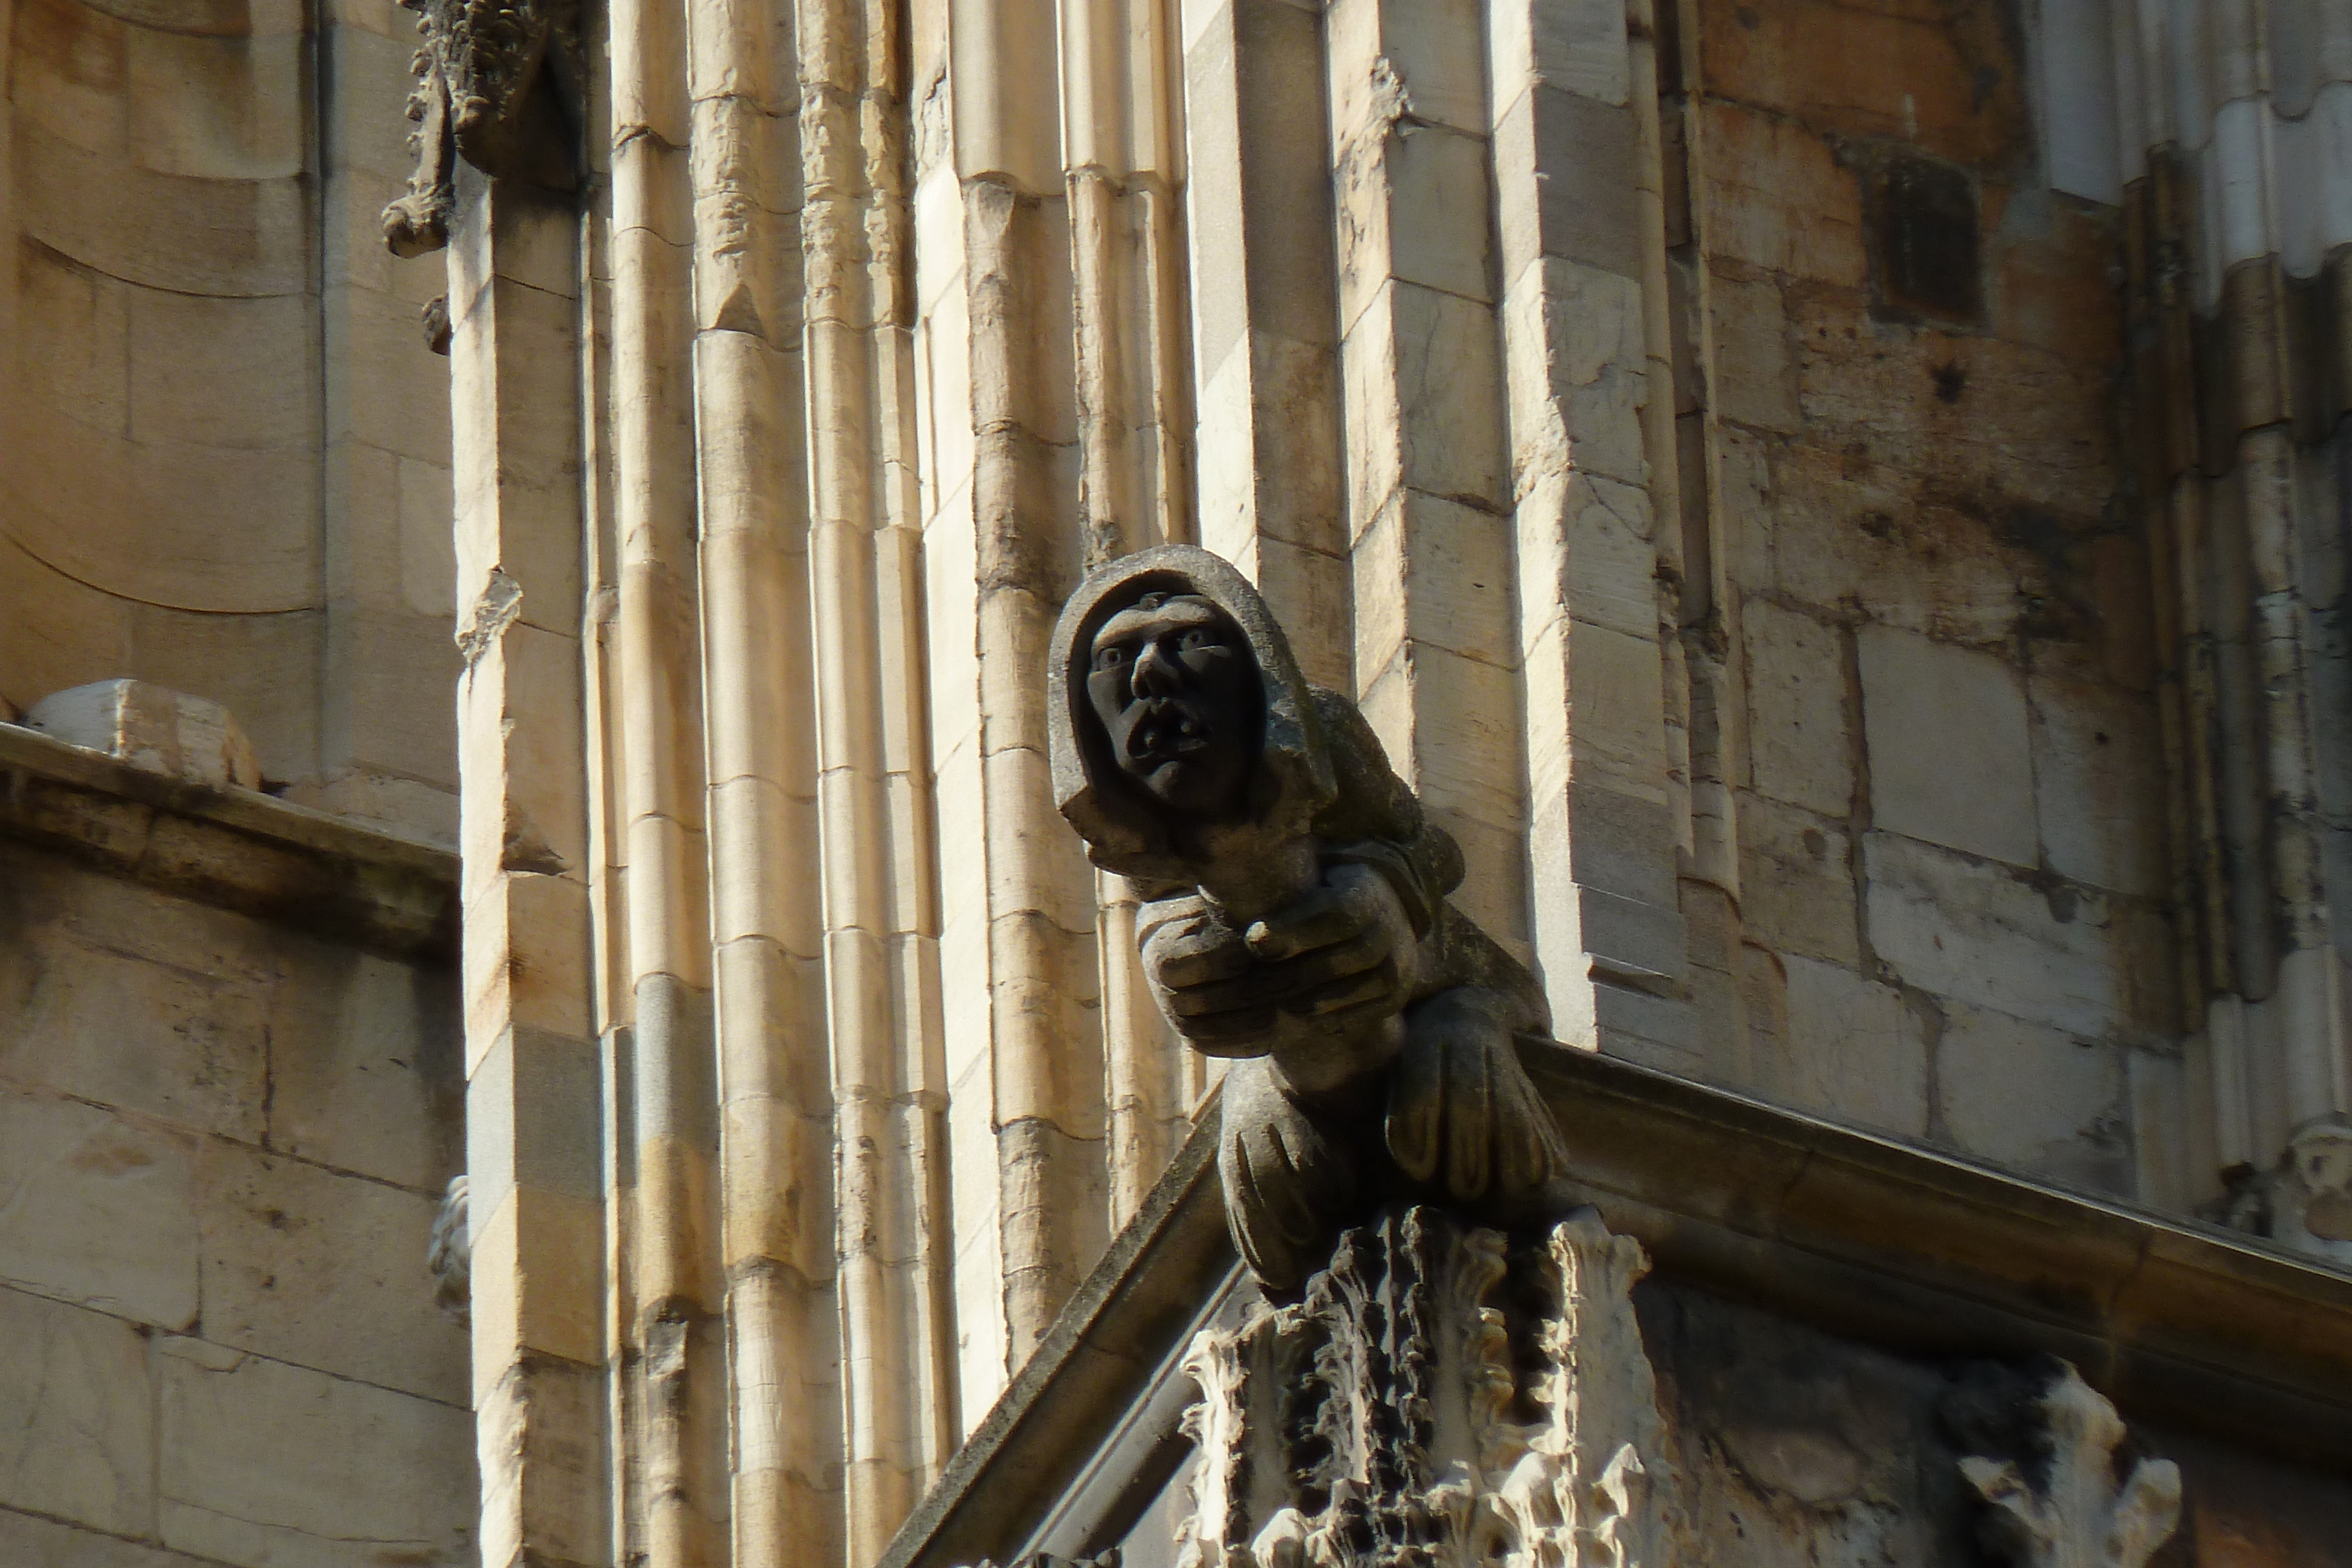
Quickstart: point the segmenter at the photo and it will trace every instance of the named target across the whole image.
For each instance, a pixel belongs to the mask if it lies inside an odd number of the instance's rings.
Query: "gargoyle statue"
[[[405,193],[383,209],[385,243],[394,255],[409,258],[445,246],[454,204],[455,165],[458,157],[492,176],[519,179],[551,190],[570,190],[576,184],[576,106],[581,102],[577,35],[579,0],[399,0],[404,7],[416,12],[423,42],[412,62],[418,84],[407,102],[407,117],[417,124],[407,143],[418,161]]]
[[[1087,841],[1094,864],[1134,880],[1148,904],[1139,925],[1145,974],[1171,1028],[1195,1050],[1234,1060],[1222,1088],[1220,1170],[1234,1242],[1261,1284],[1278,1294],[1295,1290],[1321,1260],[1338,1229],[1391,1197],[1450,1201],[1503,1226],[1536,1218],[1566,1157],[1556,1124],[1518,1063],[1513,1035],[1548,1030],[1547,1009],[1531,975],[1445,900],[1465,873],[1459,849],[1397,776],[1354,703],[1302,679],[1283,633],[1253,586],[1231,564],[1197,548],[1168,546],[1124,558],[1094,572],[1068,600],[1054,635],[1049,673],[1053,775],[1060,810]]]

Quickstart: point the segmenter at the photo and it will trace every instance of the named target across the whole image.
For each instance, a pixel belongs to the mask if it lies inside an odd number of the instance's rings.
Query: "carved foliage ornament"
[[[455,162],[459,156],[484,172],[561,190],[572,187],[575,162],[569,146],[576,114],[578,0],[399,0],[415,14],[422,42],[412,61],[417,85],[408,99],[409,151],[418,160],[405,193],[383,209],[383,226],[387,246],[397,256],[415,256],[446,246],[454,204]]]
[[[1628,1294],[1648,1265],[1637,1242],[1610,1234],[1589,1209],[1556,1226],[1541,1244],[1513,1255],[1500,1232],[1460,1226],[1431,1207],[1386,1208],[1371,1224],[1349,1231],[1295,1304],[1258,1307],[1238,1329],[1196,1335],[1184,1364],[1199,1392],[1185,1427],[1201,1450],[1190,1512],[1178,1526],[1179,1568],[1355,1568],[1377,1564],[1507,1564],[1510,1568],[1664,1568],[1675,1477],[1664,1458],[1654,1385]]]
[[[1987,1506],[1981,1531],[1986,1545],[2011,1568],[2142,1568],[2176,1531],[2181,1509],[2182,1483],[2178,1466],[2167,1458],[2139,1458],[2119,1477],[2116,1460],[2127,1431],[2113,1405],[2085,1383],[2071,1364],[2056,1361],[2053,1374],[2032,1402],[2028,1426],[2035,1433],[2034,1453],[2021,1459],[1971,1456],[1958,1461],[1963,1477]]]

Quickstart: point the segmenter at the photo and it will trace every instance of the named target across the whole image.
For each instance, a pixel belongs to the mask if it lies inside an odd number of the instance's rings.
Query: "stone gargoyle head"
[[[1165,546],[1122,559],[1091,574],[1069,598],[1055,631],[1048,665],[1052,760],[1057,806],[1086,840],[1094,864],[1142,882],[1197,885],[1239,914],[1279,903],[1315,883],[1312,822],[1337,793],[1332,767],[1313,700],[1282,632],[1253,585],[1231,563],[1192,546]]]

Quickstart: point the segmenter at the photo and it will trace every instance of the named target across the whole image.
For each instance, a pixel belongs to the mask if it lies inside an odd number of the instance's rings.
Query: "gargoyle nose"
[[[1159,696],[1173,693],[1181,685],[1181,671],[1175,661],[1164,653],[1157,643],[1147,643],[1136,658],[1131,679],[1132,688],[1138,695]]]

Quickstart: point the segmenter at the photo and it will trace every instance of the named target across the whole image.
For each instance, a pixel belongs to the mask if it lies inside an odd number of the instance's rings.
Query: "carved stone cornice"
[[[2062,1356],[2137,1420],[2163,1420],[2286,1457],[2334,1465],[2352,1462],[2352,1277],[2213,1226],[2179,1222],[1587,1052],[1526,1040],[1521,1051],[1574,1154],[1575,1196],[1595,1206],[1610,1228],[1637,1240],[1666,1281],[1706,1289],[1864,1343],[1938,1355]],[[1169,1453],[1190,1389],[1179,1363],[1204,1312],[1238,1286],[1213,1169],[1213,1122],[1200,1130],[885,1553],[877,1568],[942,1568],[1033,1549],[1083,1555],[1103,1490],[1084,1476]]]
[[[457,856],[446,850],[247,789],[215,787],[159,774],[16,726],[0,723],[0,835],[62,852],[105,872],[205,904],[297,925],[394,954],[455,960],[457,926]]]

